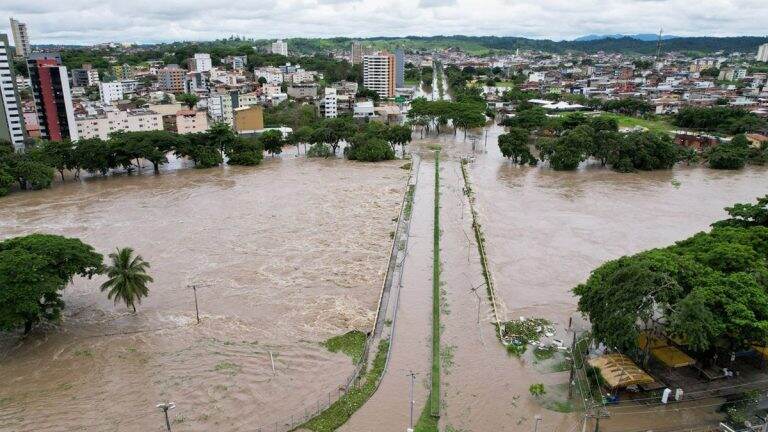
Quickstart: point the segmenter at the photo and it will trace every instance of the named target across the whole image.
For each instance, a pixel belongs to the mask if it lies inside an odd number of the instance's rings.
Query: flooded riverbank
[[[508,354],[494,336],[489,305],[486,299],[467,201],[463,196],[459,158],[475,156],[468,167],[492,272],[502,309],[502,320],[523,317],[544,317],[557,324],[556,338],[567,341],[571,334],[564,331],[570,317],[584,329],[571,289],[586,279],[590,271],[607,260],[655,247],[662,247],[709,228],[709,224],[726,216],[723,207],[739,202],[746,202],[768,193],[768,169],[753,166],[740,171],[718,171],[700,167],[677,166],[674,170],[623,174],[598,166],[585,166],[574,172],[556,172],[547,167],[515,167],[502,157],[495,141],[502,128],[494,127],[463,139],[462,134],[431,136],[413,145],[415,152],[439,145],[445,157],[441,179],[443,186],[442,216],[444,222],[442,239],[446,313],[442,349],[449,353],[445,376],[445,406],[440,424],[459,430],[512,430],[532,428],[537,414],[542,417],[538,430],[565,431],[580,424],[580,401],[566,402],[568,374],[560,355],[552,359],[540,358],[529,351],[519,358]],[[643,419],[644,423],[625,415],[600,422],[603,430],[631,430],[633,426],[654,427],[678,427],[691,422],[690,416],[672,415]],[[548,394],[539,401],[527,392],[533,383],[543,383]],[[716,416],[698,414],[697,421],[712,421]],[[470,291],[478,286],[479,299]]]
[[[253,168],[226,167],[208,170],[182,170],[153,175],[93,178],[81,183],[56,184],[53,189],[30,193],[22,192],[0,199],[0,238],[42,232],[78,237],[106,255],[116,247],[131,246],[152,264],[150,294],[134,316],[122,305],[115,306],[97,289],[103,279],[78,280],[65,291],[66,310],[61,326],[38,329],[24,340],[6,335],[0,342],[0,375],[5,383],[0,390],[0,430],[28,431],[101,430],[157,430],[163,423],[155,404],[169,399],[178,405],[171,415],[183,430],[242,430],[287,417],[341,385],[353,368],[348,356],[329,353],[316,342],[352,329],[370,330],[387,261],[390,236],[402,200],[407,172],[399,168],[403,161],[375,164],[353,163],[341,160],[306,160],[285,155]],[[198,293],[202,323],[196,326],[193,294],[187,284],[203,283]]]

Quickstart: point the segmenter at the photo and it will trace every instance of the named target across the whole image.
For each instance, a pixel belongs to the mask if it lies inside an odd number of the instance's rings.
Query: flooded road
[[[476,160],[470,166],[470,173],[477,199],[477,209],[486,239],[486,247],[499,296],[506,307],[507,319],[515,319],[520,316],[546,318],[558,324],[561,339],[568,340],[562,330],[571,316],[577,319],[576,300],[570,290],[588,277],[590,271],[606,261],[651,248],[665,246],[708,228],[710,223],[726,217],[724,207],[739,202],[749,202],[768,193],[768,170],[764,167],[751,167],[738,171],[720,171],[697,167],[678,166],[674,170],[622,174],[597,166],[586,166],[575,172],[556,172],[546,167],[515,167],[501,156],[495,139],[501,128],[493,127],[488,134],[488,145],[484,148],[484,136],[478,136]],[[544,371],[529,354],[521,359],[512,358],[501,367],[520,380],[519,389],[526,398],[528,385],[537,382],[548,383],[547,387],[561,393],[569,376]],[[602,430],[625,430],[640,425],[636,416],[623,415],[601,421]],[[552,417],[552,410],[540,410],[544,416],[543,430],[563,430],[562,421]],[[667,426],[690,424],[692,416],[674,413],[665,419]],[[518,414],[531,419],[537,411]],[[467,144],[461,143],[457,152],[467,151]],[[653,427],[647,416],[644,426]]]
[[[351,432],[363,431],[374,432],[404,431],[409,425],[409,370],[416,374],[414,389],[414,422],[428,398],[431,349],[432,263],[434,184],[434,174],[435,166],[433,161],[422,161],[419,166],[418,181],[414,196],[412,218],[401,287],[399,293],[397,314],[394,323],[394,333],[391,339],[391,352],[387,370],[376,393],[340,430]]]
[[[401,169],[402,161],[375,164],[353,163],[341,160],[308,160],[285,155],[253,168],[228,167],[206,170],[180,170],[162,174],[89,179],[82,183],[56,184],[52,190],[13,194],[0,200],[0,239],[39,231],[81,238],[105,255],[117,247],[131,246],[150,263],[154,282],[135,316],[122,305],[114,305],[97,288],[104,279],[78,280],[63,292],[67,305],[61,325],[38,328],[26,339],[5,335],[0,342],[0,431],[107,431],[164,430],[156,403],[171,400],[178,406],[170,413],[176,429],[188,431],[219,431],[254,430],[302,411],[344,382],[353,369],[349,357],[330,353],[317,342],[352,329],[370,330],[388,257],[388,248],[404,190],[407,172]],[[203,283],[198,293],[202,323],[196,326],[194,300],[189,283]]]

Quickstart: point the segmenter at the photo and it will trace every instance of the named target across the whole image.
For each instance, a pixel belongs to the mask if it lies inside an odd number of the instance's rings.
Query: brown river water
[[[161,175],[97,179],[34,193],[19,193],[0,200],[0,228],[3,238],[39,230],[81,237],[105,254],[116,246],[132,246],[153,264],[154,289],[135,317],[122,306],[115,307],[96,289],[100,281],[78,281],[66,291],[67,313],[63,326],[39,330],[22,342],[4,340],[0,360],[0,430],[162,430],[161,418],[153,404],[167,399],[177,402],[175,430],[250,430],[305,408],[305,404],[340,384],[353,369],[348,358],[328,352],[316,342],[353,328],[370,329],[406,174],[397,162],[374,165],[284,158],[256,168],[176,171]],[[539,361],[528,352],[520,358],[508,355],[496,339],[484,287],[472,292],[483,280],[458,158],[475,155],[468,169],[504,320],[535,316],[555,321],[559,339],[570,337],[563,328],[571,316],[581,326],[571,289],[604,261],[683,239],[725,216],[722,207],[768,194],[768,169],[752,168],[731,172],[681,166],[669,171],[621,174],[590,164],[573,173],[510,165],[500,154],[496,143],[499,127],[478,136],[475,153],[463,134],[431,136],[411,146],[426,158],[420,168],[391,360],[378,392],[342,429],[352,431],[404,430],[408,423],[408,370],[418,373],[415,395],[417,417],[425,403],[429,372],[433,166],[427,144],[439,143],[443,148],[440,167],[443,355],[441,427],[453,431],[530,431],[541,414],[540,432],[580,431],[579,414],[555,412],[552,403],[564,400],[568,372],[558,372],[553,361]],[[601,430],[621,431],[701,422],[696,410],[649,416],[620,416],[601,422]],[[202,324],[194,325],[194,301],[185,284],[197,281],[210,285],[199,290]],[[539,381],[549,390],[543,401],[532,399],[527,388]],[[269,351],[275,355],[276,373],[272,372]]]
[[[352,163],[342,160],[308,160],[287,155],[251,168],[229,167],[206,170],[172,170],[159,175],[119,176],[56,184],[51,190],[15,193],[0,199],[0,238],[42,232],[79,237],[105,255],[118,247],[131,246],[149,262],[155,282],[135,315],[122,305],[114,305],[98,288],[103,279],[78,279],[65,290],[66,313],[60,326],[41,326],[25,339],[9,334],[0,339],[0,431],[141,431],[164,430],[162,415],[154,404],[172,400],[178,407],[170,413],[175,431],[251,431],[300,412],[342,385],[353,368],[348,356],[330,353],[317,342],[353,329],[370,330],[388,258],[390,235],[399,210],[407,174],[398,161],[379,164]],[[193,293],[186,285],[197,282],[202,324],[196,325]]]

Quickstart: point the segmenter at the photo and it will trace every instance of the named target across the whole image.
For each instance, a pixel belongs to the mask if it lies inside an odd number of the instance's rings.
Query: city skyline
[[[270,39],[300,37],[341,37],[360,38],[386,36],[482,35],[517,36],[538,39],[568,40],[589,34],[617,34],[656,33],[661,26],[665,33],[680,36],[715,36],[766,35],[761,17],[768,17],[768,3],[755,0],[703,0],[694,7],[686,0],[579,1],[551,0],[538,1],[482,0],[394,0],[384,5],[371,0],[246,0],[234,8],[218,8],[219,4],[211,0],[172,1],[158,2],[143,0],[127,3],[114,0],[75,0],[66,3],[44,0],[33,2],[11,0],[0,6],[0,16],[10,16],[28,24],[32,44],[91,44],[107,42],[152,43],[179,41],[210,40],[236,35],[257,39]],[[0,25],[0,32],[10,33],[9,22],[5,19]],[[352,21],[366,25],[348,25]],[[751,19],[744,19],[747,10]]]

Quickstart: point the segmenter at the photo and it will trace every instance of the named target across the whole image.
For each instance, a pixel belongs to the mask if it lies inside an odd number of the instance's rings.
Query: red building
[[[39,126],[40,138],[56,141],[67,139],[78,140],[68,76],[66,67],[61,65],[60,57],[56,54],[42,53],[33,53],[27,61],[28,68]]]

